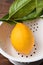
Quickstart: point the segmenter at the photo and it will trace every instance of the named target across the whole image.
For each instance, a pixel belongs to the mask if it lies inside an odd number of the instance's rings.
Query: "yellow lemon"
[[[12,44],[15,49],[19,52],[26,55],[30,53],[33,47],[34,43],[34,37],[32,32],[25,24],[21,23],[17,23],[11,33],[11,38],[10,36],[11,42]]]

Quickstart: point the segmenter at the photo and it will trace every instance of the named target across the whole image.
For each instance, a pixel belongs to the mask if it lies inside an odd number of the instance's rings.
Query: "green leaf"
[[[23,17],[27,15],[32,12],[35,8],[36,7],[35,2],[35,0],[16,0],[12,5],[10,8],[9,13],[9,18],[11,18],[15,19]]]
[[[0,21],[9,23],[10,24],[15,24],[16,22],[17,21],[8,20],[9,14],[6,14],[2,19],[1,17]]]
[[[36,0],[36,15],[39,11],[43,10],[43,0]]]
[[[38,0],[35,1],[36,5],[36,9],[32,12],[26,16],[25,16],[21,18],[15,19],[19,21],[19,20],[22,21],[27,20],[34,19],[41,16],[42,15],[43,5],[43,0],[38,1],[40,0],[36,1]]]
[[[7,21],[7,20],[9,16],[9,14],[7,14],[2,18],[1,17],[0,21]]]
[[[36,11],[33,12],[26,16],[22,18],[15,19],[15,21],[22,21],[31,20],[37,18],[41,15],[41,9],[36,15]]]
[[[41,14],[40,18],[43,18],[43,9],[42,11],[42,16]]]
[[[15,0],[11,6],[9,11],[7,15],[5,15],[2,19],[1,17],[0,21],[6,22],[10,24],[15,24],[20,21],[29,20],[30,20],[40,17],[42,14],[43,16],[43,0]]]

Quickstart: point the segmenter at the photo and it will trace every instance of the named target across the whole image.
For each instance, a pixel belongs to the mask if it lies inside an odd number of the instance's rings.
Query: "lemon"
[[[11,33],[11,35],[10,39],[13,46],[18,52],[26,55],[30,53],[33,47],[34,43],[34,37],[32,31],[31,32],[30,28],[28,28],[25,24],[21,23],[17,23],[13,29]]]

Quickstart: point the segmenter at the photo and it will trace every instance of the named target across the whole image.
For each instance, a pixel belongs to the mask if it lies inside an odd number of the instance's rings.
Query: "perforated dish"
[[[1,54],[5,56],[5,57],[14,61],[21,62],[29,62],[27,63],[32,62],[42,59],[43,59],[43,19],[35,19],[37,20],[33,20],[29,22],[29,21],[23,23],[26,24],[28,26],[29,26],[33,33],[35,38],[35,43],[34,47],[29,55],[26,56],[17,52],[12,46],[10,40],[10,33],[12,29],[14,26],[11,26],[11,25],[7,23],[3,23],[0,27],[0,48],[1,46],[0,50]]]

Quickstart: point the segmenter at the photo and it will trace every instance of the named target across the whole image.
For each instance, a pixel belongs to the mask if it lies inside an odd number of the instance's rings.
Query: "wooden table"
[[[14,0],[0,0],[0,18],[2,18],[8,11],[10,6],[13,1]],[[5,58],[0,54],[0,65],[14,65],[12,64]]]
[[[4,16],[9,10],[9,8],[11,4],[14,0],[0,0],[0,18]],[[9,59],[4,58],[0,53],[0,65],[14,65],[12,64],[7,60]],[[32,65],[37,65],[39,63],[35,64],[29,64]],[[43,65],[43,63],[41,64],[39,65]],[[43,60],[42,59],[42,61],[43,61]],[[40,62],[40,61],[39,60],[39,62]]]
[[[11,63],[4,57],[0,54],[0,65],[14,65]]]
[[[0,0],[0,17],[3,17],[9,10],[9,8],[11,4],[14,0]]]

